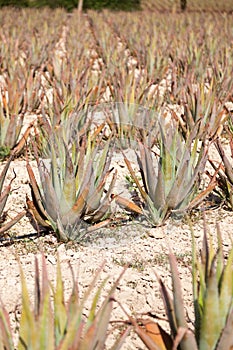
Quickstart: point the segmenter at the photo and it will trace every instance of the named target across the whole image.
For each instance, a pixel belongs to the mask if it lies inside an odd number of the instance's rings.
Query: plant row
[[[111,217],[111,201],[116,201],[127,209],[145,217],[153,225],[160,225],[173,213],[179,215],[198,205],[213,191],[217,192],[227,206],[232,209],[232,191],[233,179],[231,161],[226,155],[224,144],[226,139],[232,153],[232,83],[233,55],[230,46],[232,36],[230,16],[205,15],[205,22],[200,26],[204,14],[173,14],[169,20],[161,14],[157,19],[148,12],[138,13],[139,16],[89,12],[83,17],[75,13],[69,17],[62,9],[55,11],[43,10],[38,17],[36,11],[20,11],[16,21],[12,21],[12,13],[5,9],[0,14],[2,20],[0,53],[1,61],[0,149],[2,158],[9,157],[2,173],[0,185],[1,195],[1,234],[7,231],[23,214],[5,225],[5,205],[11,189],[12,182],[4,187],[5,176],[12,160],[26,149],[35,157],[40,176],[40,184],[36,179],[29,161],[27,167],[32,194],[32,199],[27,198],[27,207],[37,225],[54,231],[61,240],[70,239],[80,241],[87,232],[108,223]],[[130,176],[140,196],[140,203],[135,203],[120,196],[114,189],[116,174],[110,166],[111,155],[118,150],[122,152]],[[136,149],[138,169],[134,169],[124,153],[126,147]],[[223,162],[215,162],[209,151],[213,144],[217,150]],[[24,130],[25,119],[33,115],[34,121]],[[210,180],[205,188],[202,179],[205,171]],[[206,172],[207,160],[213,169],[212,173]],[[49,20],[52,13],[53,23]]]
[[[1,229],[0,233],[3,234],[24,215],[24,211],[11,221],[4,223],[5,215],[4,209],[12,187],[13,177],[8,185],[3,186],[11,161],[26,148],[27,169],[31,190],[31,199],[26,197],[27,209],[37,229],[46,229],[54,232],[60,241],[73,240],[79,242],[88,234],[94,230],[109,224],[114,217],[111,207],[113,200],[128,211],[144,217],[153,226],[161,225],[172,214],[181,216],[200,204],[215,191],[224,207],[232,210],[233,171],[230,158],[226,154],[221,136],[209,139],[209,129],[205,127],[205,136],[201,131],[201,121],[195,122],[193,128],[183,136],[183,132],[176,121],[170,120],[169,126],[165,125],[161,115],[140,106],[121,103],[112,103],[95,106],[87,106],[87,110],[76,111],[69,109],[62,123],[53,127],[49,118],[42,117],[38,127],[29,126],[16,146],[11,152],[4,166],[0,177]],[[140,199],[135,203],[133,197],[129,200],[120,195],[115,187],[117,175],[111,160],[115,153],[121,153],[128,171],[128,175]],[[124,150],[133,148],[136,155],[136,166],[134,166]],[[214,146],[222,161],[212,160],[209,150]],[[139,118],[149,125],[140,128],[128,118]],[[233,141],[230,119],[226,127],[230,145]],[[35,160],[39,176],[37,180],[30,160],[32,156]],[[212,166],[213,172],[206,170],[207,162]],[[103,121],[98,125],[97,121],[101,116]],[[209,181],[203,182],[204,174]]]

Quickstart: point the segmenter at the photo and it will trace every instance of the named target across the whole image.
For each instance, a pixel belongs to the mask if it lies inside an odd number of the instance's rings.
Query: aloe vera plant
[[[25,82],[19,74],[15,74],[13,77],[5,76],[5,81],[2,87],[0,87],[0,150],[2,158],[4,158],[10,154],[11,150],[13,150],[14,154],[19,154],[22,150],[30,133],[31,125],[27,128],[23,135],[20,136],[23,124],[24,115],[26,111],[27,106],[24,95],[25,86]]]
[[[204,169],[207,158],[207,147],[203,142],[200,147],[197,137],[195,140],[196,130],[194,128],[188,139],[184,143],[177,129],[169,129],[167,132],[161,127],[161,139],[159,143],[159,156],[152,150],[144,144],[139,143],[140,153],[137,153],[138,164],[140,169],[143,185],[139,181],[136,173],[133,169],[129,161],[125,156],[125,162],[146,206],[144,213],[149,221],[154,225],[160,225],[172,213],[182,213],[196,205],[210,192],[216,184],[212,181],[205,190],[198,194],[198,190],[200,183],[200,176]],[[154,152],[157,157],[154,159]],[[156,165],[153,160],[156,160]]]
[[[8,157],[11,153],[15,155],[20,154],[24,147],[29,136],[30,132],[32,128],[32,124],[29,125],[21,137],[20,138],[20,133],[22,126],[23,116],[16,116],[6,117],[0,114],[0,125],[1,123],[0,132],[0,159],[4,159]]]
[[[123,149],[131,147],[135,149],[139,141],[147,142],[149,139],[152,146],[155,142],[158,132],[158,119],[155,111],[139,105],[133,103],[123,102],[119,102],[115,103],[109,103],[100,106],[100,107],[106,115],[106,119],[110,128],[115,135],[119,141],[120,145]]]
[[[73,287],[66,304],[60,264],[58,259],[56,285],[53,287],[48,277],[45,259],[43,255],[42,260],[42,273],[39,273],[39,266],[38,259],[36,259],[35,270],[35,296],[34,309],[30,308],[28,290],[25,277],[22,268],[20,269],[22,292],[22,310],[19,327],[19,339],[15,348],[8,314],[1,301],[0,308],[0,349],[11,350],[35,349],[62,350],[75,349],[100,350],[104,349],[108,338],[110,319],[113,307],[113,295],[121,277],[119,277],[109,290],[100,304],[100,297],[107,280],[106,278],[97,289],[96,287],[102,267],[97,270],[92,281],[81,299],[79,295],[78,285],[73,276]],[[119,335],[112,346],[112,350],[120,349],[128,332],[127,330]],[[87,307],[89,311],[86,318],[83,314]],[[51,292],[53,296],[53,302],[51,299]],[[90,293],[94,293],[92,297]]]
[[[217,173],[217,185],[215,189],[215,191],[220,197],[223,201],[226,206],[230,209],[233,210],[233,165],[230,158],[228,157],[220,139],[215,140],[215,145],[218,151],[221,158],[223,164],[221,164],[218,168],[212,160],[209,160],[212,166]],[[232,134],[229,130],[229,136],[230,140],[229,145],[231,156],[232,158],[233,154],[233,141]]]
[[[6,218],[6,214],[4,211],[5,206],[10,193],[11,193],[12,189],[11,188],[13,180],[14,182],[15,176],[12,178],[8,185],[4,188],[4,184],[5,178],[11,162],[14,156],[10,156],[12,157],[9,157],[0,175],[0,235],[5,234],[8,229],[9,229],[22,218],[25,214],[24,210],[16,216],[16,217],[11,220],[7,222],[5,222]]]
[[[30,180],[33,201],[28,200],[28,207],[38,224],[51,229],[57,234],[58,239],[64,241],[71,240],[80,241],[88,231],[92,230],[99,225],[84,230],[85,223],[104,225],[111,213],[111,194],[116,178],[116,172],[112,177],[107,190],[105,190],[106,181],[112,170],[108,168],[110,163],[109,150],[109,141],[102,150],[99,148],[98,141],[92,143],[90,134],[86,140],[83,138],[80,146],[76,139],[69,148],[62,137],[56,138],[56,135],[50,134],[50,157],[47,161],[39,159],[36,147],[34,145],[34,149],[40,176],[41,188],[38,184],[31,166],[27,162],[27,168]]]
[[[177,265],[176,259],[173,253],[169,253],[173,291],[173,297],[171,297],[165,285],[159,277],[160,288],[171,331],[171,335],[167,334],[158,324],[152,321],[145,322],[140,320],[144,326],[149,323],[150,327],[143,327],[133,320],[131,322],[134,326],[137,333],[150,350],[170,350],[175,349],[186,350],[228,350],[232,349],[233,343],[233,246],[230,250],[227,257],[224,257],[222,241],[219,226],[217,226],[218,240],[218,248],[215,252],[211,238],[208,240],[205,225],[203,241],[203,245],[199,259],[194,238],[193,243],[192,281],[193,289],[193,305],[195,318],[194,327],[194,331],[189,328],[186,316],[185,307],[182,295],[182,286]]]
[[[222,96],[217,97],[217,83],[212,80],[207,88],[203,82],[197,86],[194,84],[190,84],[187,89],[184,99],[185,100],[184,113],[183,119],[185,125],[182,126],[184,135],[187,135],[195,126],[200,121],[198,135],[199,138],[207,137],[212,138],[220,135],[223,129],[223,125],[226,120],[226,113]]]
[[[90,127],[90,121],[88,121],[87,116],[88,112],[86,110],[82,110],[78,111],[77,108],[72,106],[72,101],[68,101],[67,104],[61,106],[56,104],[55,100],[52,105],[49,105],[47,109],[42,108],[42,115],[37,118],[37,127],[34,128],[35,132],[34,138],[37,144],[37,148],[40,154],[45,157],[50,153],[48,140],[50,139],[50,135],[53,134],[56,139],[62,138],[68,145],[76,139],[80,140],[85,134]]]
[[[214,250],[212,242],[208,243],[206,231],[203,240],[203,247],[201,253],[201,260],[197,259],[195,242],[193,239],[193,266],[192,270],[193,280],[193,291],[195,310],[195,336],[200,349],[230,349],[233,345],[233,329],[232,325],[233,315],[233,248],[229,251],[227,259],[224,258],[223,248],[223,244],[219,226],[217,226],[218,240],[218,247],[217,251]]]

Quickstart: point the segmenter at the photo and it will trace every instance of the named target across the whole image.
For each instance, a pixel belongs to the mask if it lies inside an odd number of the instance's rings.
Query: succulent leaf
[[[7,230],[8,230],[14,225],[25,215],[25,211],[23,211],[18,214],[12,219],[9,221],[5,222],[6,218],[4,211],[5,205],[6,207],[7,200],[12,190],[11,188],[13,182],[16,177],[16,175],[14,171],[14,176],[10,181],[7,186],[3,189],[5,178],[11,162],[14,158],[13,155],[11,155],[4,166],[2,171],[0,175],[0,235],[5,234]]]

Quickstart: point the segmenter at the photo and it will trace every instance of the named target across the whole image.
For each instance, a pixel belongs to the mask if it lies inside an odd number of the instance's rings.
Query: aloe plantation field
[[[233,7],[230,2],[196,2],[189,0],[185,11],[181,11],[179,2],[142,1],[142,10],[133,12],[88,11],[68,13],[62,10],[0,8],[0,332],[0,350],[43,349],[84,349],[217,350],[233,349],[233,250],[232,246],[233,198]]]

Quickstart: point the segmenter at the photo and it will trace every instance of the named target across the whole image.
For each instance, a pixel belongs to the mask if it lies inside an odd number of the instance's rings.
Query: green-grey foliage
[[[25,7],[38,7],[36,8],[47,6],[53,8],[62,7],[69,11],[77,8],[78,4],[78,0],[0,0],[0,7],[4,6]],[[116,10],[131,11],[131,10],[140,9],[140,0],[124,0],[126,1],[120,0],[83,0],[83,8],[86,9],[103,10],[101,9],[107,8],[112,10]]]
[[[83,5],[84,9],[91,9],[100,10],[106,8],[113,10],[120,10],[129,11],[137,9],[137,10],[140,9],[140,0],[84,0]]]
[[[77,139],[68,144],[64,140],[62,136],[51,133],[49,136],[50,157],[44,160],[39,158],[37,149],[34,144],[34,148],[40,177],[40,186],[38,185],[33,171],[28,161],[27,168],[30,180],[33,201],[28,200],[28,207],[39,224],[45,227],[53,229],[59,240],[66,241],[68,240],[81,241],[83,237],[89,231],[83,230],[86,226],[84,223],[96,224],[102,222],[110,216],[111,212],[111,194],[116,178],[114,173],[107,190],[105,187],[107,179],[111,172],[109,168],[110,163],[109,152],[109,142],[107,142],[101,151],[100,141],[92,141],[90,134],[87,139],[83,138],[80,145]]]
[[[182,282],[180,278],[176,259],[174,254],[170,252],[169,257],[172,281],[172,288],[173,292],[171,297],[167,287],[159,276],[160,289],[171,331],[171,335],[166,334],[163,330],[157,323],[150,321],[150,331],[146,332],[134,319],[129,320],[134,325],[135,330],[149,350],[170,350],[174,349],[187,350],[228,350],[232,349],[233,343],[233,246],[225,258],[222,240],[219,227],[217,227],[218,231],[218,247],[215,251],[211,237],[208,241],[205,225],[203,241],[203,245],[200,257],[198,255],[196,245],[193,236],[193,243],[192,256],[193,254],[192,269],[193,304],[195,319],[193,330],[189,328],[182,292]],[[147,322],[140,320],[141,325]]]
[[[20,270],[22,293],[22,309],[18,333],[19,337],[16,348],[13,341],[14,336],[11,327],[8,313],[2,302],[0,304],[0,349],[9,350],[21,350],[25,349],[38,350],[42,349],[53,350],[66,350],[70,349],[91,350],[101,350],[105,347],[108,336],[109,325],[113,307],[113,296],[121,276],[116,281],[109,290],[101,303],[100,298],[107,279],[100,283],[100,287],[96,288],[101,270],[101,268],[97,270],[92,281],[81,299],[79,292],[78,284],[73,277],[73,288],[66,303],[61,270],[59,259],[57,265],[57,276],[55,286],[52,286],[51,282],[48,277],[48,273],[44,256],[42,258],[42,271],[40,274],[38,259],[36,260],[35,273],[35,294],[34,308],[31,307],[28,289],[23,270],[20,266]],[[128,332],[127,331],[123,334],[120,334],[116,340],[112,348],[114,350],[120,349]]]
[[[125,157],[126,164],[145,204],[145,208],[144,212],[148,220],[154,225],[160,225],[173,212],[181,214],[195,205],[209,193],[213,186],[211,186],[201,194],[198,193],[201,177],[200,177],[204,170],[207,157],[207,146],[203,143],[199,144],[196,134],[197,130],[194,128],[186,141],[183,140],[178,131],[178,129],[169,127],[167,130],[161,125],[161,133],[158,150],[153,151],[146,145],[139,143],[140,152],[137,155],[139,169],[142,178],[143,184],[140,183],[135,172],[132,167],[129,160]]]

